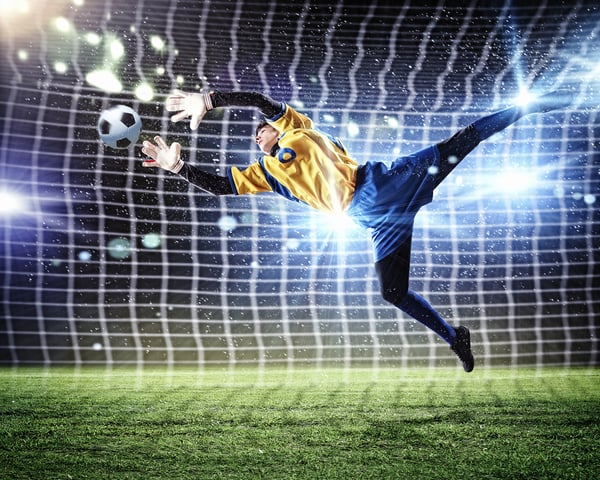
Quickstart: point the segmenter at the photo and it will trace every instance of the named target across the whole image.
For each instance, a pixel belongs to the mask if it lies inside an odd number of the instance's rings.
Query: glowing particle
[[[92,255],[89,251],[83,250],[84,251],[80,251],[78,255],[78,259],[83,262],[87,262],[91,260],[92,256]]]
[[[153,48],[157,51],[162,51],[165,47],[165,41],[160,37],[156,35],[154,35],[150,37],[150,43]]]
[[[28,60],[29,56],[29,54],[26,50],[22,50],[22,49],[17,52],[17,58],[22,61],[24,61]]]
[[[591,205],[595,203],[596,199],[595,195],[591,194],[587,194],[583,196],[583,200],[587,205]]]
[[[122,43],[119,39],[112,39],[109,44],[109,48],[110,56],[113,60],[117,60],[121,59],[124,55],[125,51],[124,47]]]
[[[66,33],[70,31],[72,27],[71,28],[71,24],[69,20],[63,17],[56,17],[53,21],[54,26],[59,32]]]
[[[58,61],[54,63],[54,70],[58,73],[63,74],[67,72],[68,68],[66,63],[61,61]]]
[[[397,129],[399,125],[398,119],[395,117],[386,117],[386,120],[387,124],[390,128]]]
[[[131,255],[131,246],[129,240],[123,237],[119,237],[111,240],[108,244],[108,251],[109,255],[115,259],[120,260],[127,258]]]
[[[135,92],[135,97],[144,102],[150,102],[154,97],[154,91],[151,85],[146,83],[142,83],[136,87]]]
[[[101,38],[98,34],[91,32],[85,34],[84,39],[88,44],[93,45],[95,46],[100,44],[101,42]]]
[[[99,69],[88,73],[86,76],[86,80],[89,84],[102,90],[109,93],[118,93],[122,91],[122,85],[120,81],[113,72],[107,70]]]
[[[297,250],[300,246],[300,242],[298,239],[294,238],[289,238],[286,244],[286,248],[289,250]]]
[[[144,247],[152,249],[157,248],[161,245],[162,241],[161,237],[159,233],[149,233],[145,235],[144,235],[142,239],[142,244]]]
[[[355,138],[356,136],[357,138],[360,133],[360,128],[355,122],[351,121],[347,123],[347,131],[349,136]]]
[[[464,177],[461,175],[454,175],[454,184],[457,186],[463,186],[464,184]]]
[[[97,342],[93,344],[92,347],[94,351],[101,351],[103,349],[103,345],[101,343]]]
[[[218,224],[219,228],[223,231],[230,231],[234,230],[237,226],[237,221],[235,217],[227,215],[224,215],[219,219]]]

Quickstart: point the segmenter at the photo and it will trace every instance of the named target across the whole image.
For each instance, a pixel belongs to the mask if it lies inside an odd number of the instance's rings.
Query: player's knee
[[[403,300],[406,296],[408,289],[407,285],[401,284],[403,285],[392,286],[388,287],[384,286],[381,289],[381,294],[383,299],[388,302],[394,305],[399,305]]]

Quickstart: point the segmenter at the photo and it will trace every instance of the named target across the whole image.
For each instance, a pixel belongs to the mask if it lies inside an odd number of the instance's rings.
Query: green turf
[[[596,369],[482,370],[467,374],[450,369],[414,370],[297,370],[293,371],[217,370],[194,372],[189,370],[155,371],[80,369],[0,369],[0,478],[5,479],[171,479],[329,479],[600,479],[600,374]]]

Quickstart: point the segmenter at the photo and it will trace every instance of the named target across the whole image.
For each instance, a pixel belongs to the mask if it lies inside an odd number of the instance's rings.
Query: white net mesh
[[[511,103],[522,86],[541,92],[566,85],[576,90],[576,101],[566,110],[528,117],[479,146],[438,190],[434,201],[418,215],[414,234],[411,287],[425,296],[450,322],[469,325],[479,365],[596,365],[599,309],[599,117],[600,10],[587,2],[522,8],[474,2],[464,7],[411,3],[395,6],[280,2],[141,0],[129,4],[100,0],[42,2],[29,0],[29,13],[12,6],[2,15],[1,128],[0,156],[2,305],[0,325],[0,361],[4,363],[256,364],[435,365],[457,361],[445,343],[380,299],[367,232],[276,196],[211,197],[172,175],[143,169],[139,147],[120,152],[102,147],[95,128],[101,110],[125,102],[141,113],[144,139],[160,133],[182,143],[187,158],[211,172],[223,173],[225,166],[250,164],[259,154],[252,141],[257,112],[235,109],[210,112],[196,133],[183,124],[170,124],[161,104],[171,88],[263,91],[308,113],[322,129],[340,137],[357,160],[389,160],[443,139],[481,115]]]

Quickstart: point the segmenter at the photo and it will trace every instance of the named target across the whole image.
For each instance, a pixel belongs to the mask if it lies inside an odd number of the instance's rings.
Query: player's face
[[[259,130],[256,135],[255,140],[258,146],[263,153],[268,154],[272,151],[271,150],[276,143],[279,135],[279,132],[274,128],[268,125],[266,125]]]

